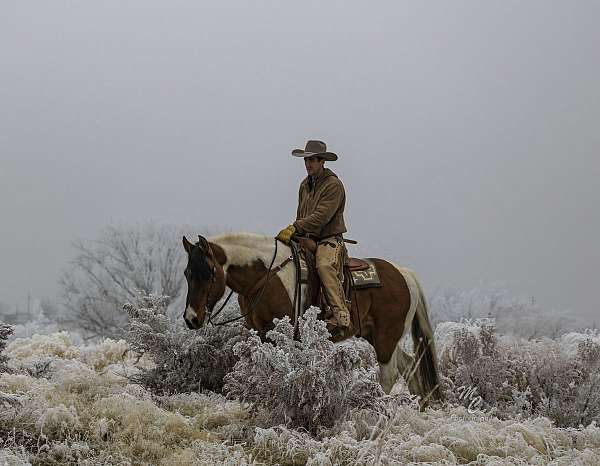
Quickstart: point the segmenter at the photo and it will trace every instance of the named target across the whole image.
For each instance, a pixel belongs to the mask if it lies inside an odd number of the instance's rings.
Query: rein
[[[301,305],[301,299],[297,299],[301,296],[301,269],[298,249],[296,245],[292,242],[289,243],[290,247],[292,251],[292,256],[294,261],[295,271],[295,284],[294,288],[293,311],[293,319],[294,335],[294,339],[297,339],[298,335],[298,327],[299,317],[302,312]]]

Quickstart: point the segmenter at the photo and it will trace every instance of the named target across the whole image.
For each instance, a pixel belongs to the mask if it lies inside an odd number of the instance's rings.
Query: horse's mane
[[[214,236],[207,238],[209,242],[215,243],[223,249],[227,258],[227,262],[224,266],[225,270],[231,265],[236,265],[240,266],[249,265],[258,260],[262,261],[266,268],[268,267],[273,257],[275,242],[274,238],[264,235],[254,233],[242,232],[227,233]],[[290,253],[289,247],[279,243],[277,256],[275,260],[275,265],[282,262]]]

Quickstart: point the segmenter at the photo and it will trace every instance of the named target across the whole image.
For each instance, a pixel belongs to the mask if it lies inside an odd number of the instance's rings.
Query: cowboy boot
[[[333,311],[333,317],[326,320],[327,328],[331,335],[334,342],[340,341],[353,335],[354,331],[349,313],[346,309],[334,308]]]

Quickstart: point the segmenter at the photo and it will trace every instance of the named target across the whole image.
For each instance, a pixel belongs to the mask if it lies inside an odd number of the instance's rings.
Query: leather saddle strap
[[[280,264],[276,267],[271,270],[271,274],[274,275],[275,275],[280,271],[289,263],[294,259],[292,258],[294,257],[290,256],[287,258]]]

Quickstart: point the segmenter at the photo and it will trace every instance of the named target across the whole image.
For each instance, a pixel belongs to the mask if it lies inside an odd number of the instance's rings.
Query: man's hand
[[[290,241],[292,236],[296,231],[296,229],[293,224],[288,226],[279,232],[276,238],[282,242],[287,245]]]

